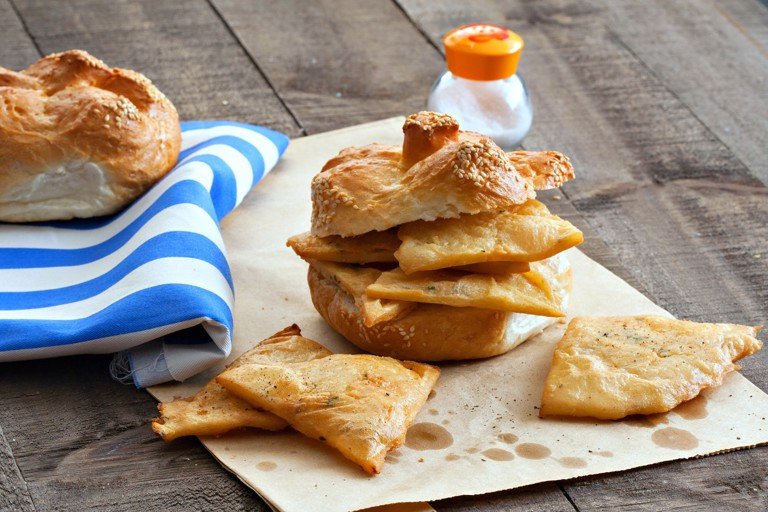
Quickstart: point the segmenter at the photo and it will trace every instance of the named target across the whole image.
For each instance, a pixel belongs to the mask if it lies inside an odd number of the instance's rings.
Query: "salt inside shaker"
[[[434,85],[428,100],[428,110],[450,114],[457,119],[462,129],[482,133],[490,137],[502,148],[510,150],[518,146],[528,132],[532,122],[532,108],[526,87],[516,72],[524,42],[519,35],[504,27],[490,24],[472,24],[457,28],[447,33],[443,39],[445,50],[447,71],[440,76]]]

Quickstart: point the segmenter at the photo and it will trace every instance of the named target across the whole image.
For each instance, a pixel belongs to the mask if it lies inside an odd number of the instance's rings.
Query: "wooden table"
[[[0,65],[20,70],[44,54],[80,47],[114,65],[142,70],[174,101],[184,119],[225,118],[266,125],[296,137],[423,109],[430,86],[443,67],[439,35],[455,25],[483,20],[507,24],[527,40],[520,70],[532,92],[536,118],[525,148],[561,150],[572,157],[579,179],[545,198],[551,208],[580,226],[586,234],[585,251],[676,315],[700,321],[767,322],[768,293],[768,7],[753,0],[670,2],[544,0],[538,1],[384,0],[374,1],[125,0],[97,1],[0,0]],[[220,467],[195,440],[160,443],[147,426],[156,406],[149,394],[111,381],[107,372],[108,356],[91,356],[0,365],[0,510],[268,510],[257,496]],[[591,478],[538,485],[514,491],[433,503],[437,511],[566,510],[768,510],[768,447]],[[768,391],[768,350],[744,362],[743,374]]]

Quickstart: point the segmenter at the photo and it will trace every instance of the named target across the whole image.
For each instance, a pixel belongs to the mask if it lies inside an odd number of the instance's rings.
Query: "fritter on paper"
[[[754,337],[761,328],[731,324],[698,323],[657,316],[623,317],[577,317],[572,320],[555,350],[552,366],[544,387],[540,415],[588,416],[603,419],[619,419],[629,415],[663,413],[697,396],[702,389],[720,385],[726,374],[739,368],[735,361],[759,351],[763,344]]]
[[[210,380],[198,393],[190,397],[157,404],[161,416],[152,420],[152,429],[165,440],[169,441],[184,436],[218,435],[237,428],[249,427],[267,430],[281,430],[287,425],[285,421],[275,415],[255,407],[231,394],[214,380]],[[229,368],[234,368],[244,364],[255,363],[299,362],[327,356],[332,353],[315,342],[302,337],[299,327],[293,325],[275,334],[241,356],[232,363]]]
[[[255,364],[245,365],[223,372],[216,380],[230,391],[254,405],[278,415],[303,434],[333,446],[349,459],[360,465],[367,473],[376,474],[381,471],[386,454],[403,443],[408,428],[425,402],[439,374],[439,369],[429,365],[370,355],[335,354],[324,358],[302,363],[286,363],[270,366]]]

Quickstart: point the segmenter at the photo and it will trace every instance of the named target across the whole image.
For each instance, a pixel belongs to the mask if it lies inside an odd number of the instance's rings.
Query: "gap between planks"
[[[7,0],[8,3],[18,20],[23,30],[35,48],[39,56],[43,56],[44,55],[37,41],[30,31],[28,27],[26,22],[19,11],[18,8],[13,0]]]
[[[300,131],[300,136],[306,136],[307,132],[295,112],[288,104],[279,92],[270,78],[264,71],[262,67],[251,51],[243,43],[236,31],[232,28],[215,3],[215,0],[206,0],[218,19],[220,20],[234,40],[240,47],[247,56],[250,61],[272,91],[280,103],[296,124]]]

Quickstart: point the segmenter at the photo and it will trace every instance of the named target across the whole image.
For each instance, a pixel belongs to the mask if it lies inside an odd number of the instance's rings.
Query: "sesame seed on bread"
[[[344,149],[327,163],[312,181],[312,234],[321,237],[336,235],[347,237],[374,231],[381,231],[416,220],[430,221],[440,218],[455,218],[462,214],[475,214],[522,203],[534,197],[536,188],[547,188],[571,178],[574,173],[566,157],[558,153],[520,152],[505,153],[490,138],[476,133],[461,131],[455,119],[448,115],[421,111],[408,117],[403,126],[404,138],[403,147],[377,144]]]

